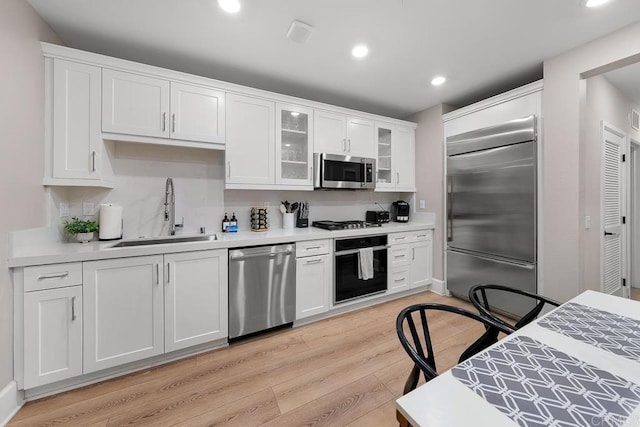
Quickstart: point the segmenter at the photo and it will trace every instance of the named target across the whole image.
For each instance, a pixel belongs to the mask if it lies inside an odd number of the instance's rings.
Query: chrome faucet
[[[166,179],[165,190],[165,203],[164,220],[170,222],[169,227],[169,235],[175,235],[176,227],[182,227],[184,223],[184,218],[181,224],[176,224],[175,217],[175,194],[173,181],[171,177]]]

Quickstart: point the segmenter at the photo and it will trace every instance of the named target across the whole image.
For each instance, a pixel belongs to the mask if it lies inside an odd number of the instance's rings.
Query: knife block
[[[310,225],[309,224],[308,218],[296,218],[296,228],[306,228]]]

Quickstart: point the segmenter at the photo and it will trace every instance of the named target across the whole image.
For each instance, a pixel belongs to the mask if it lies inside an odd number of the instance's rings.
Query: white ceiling
[[[242,0],[242,9],[238,15],[229,15],[219,9],[216,0],[27,0],[68,46],[291,95],[400,118],[442,102],[460,106],[540,78],[544,60],[627,25],[640,20],[640,0],[616,0],[599,10],[580,7],[580,0]],[[294,18],[309,24],[316,29],[307,43],[299,44],[284,39],[289,26]],[[368,43],[371,53],[363,60],[355,60],[349,53],[355,43]],[[440,72],[450,79],[443,87],[430,86],[431,78]]]

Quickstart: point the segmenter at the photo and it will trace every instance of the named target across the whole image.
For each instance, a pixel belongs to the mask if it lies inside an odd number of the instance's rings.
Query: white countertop
[[[72,242],[57,242],[44,236],[35,238],[31,236],[27,238],[14,236],[8,263],[9,268],[36,265],[138,256],[215,249],[221,249],[251,246],[276,244],[318,239],[339,238],[363,235],[369,235],[428,229],[435,228],[434,221],[413,221],[408,223],[389,223],[379,227],[373,227],[362,229],[340,230],[331,231],[313,227],[305,228],[296,228],[288,230],[280,229],[271,229],[265,232],[240,231],[236,233],[216,233],[218,240],[201,242],[187,242],[116,248],[111,248],[119,241],[95,241],[83,244]]]

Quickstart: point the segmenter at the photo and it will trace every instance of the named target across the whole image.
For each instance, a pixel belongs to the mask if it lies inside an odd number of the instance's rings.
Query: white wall
[[[580,102],[584,87],[580,78],[582,74],[614,62],[627,60],[640,53],[640,23],[637,23],[544,62],[544,91],[543,104],[545,157],[543,169],[544,179],[543,187],[544,225],[543,232],[544,246],[544,278],[548,296],[561,300],[569,299],[585,289],[585,275],[593,273],[584,270],[586,259],[582,254],[597,250],[586,237],[581,223],[584,219],[586,194],[595,190],[584,186],[583,181],[590,172],[580,164],[585,160],[585,144],[581,142],[580,123]]]
[[[3,59],[0,69],[0,92],[2,99],[0,106],[0,127],[2,131],[3,154],[0,158],[0,199],[3,207],[0,223],[0,390],[13,379],[13,291],[6,262],[8,255],[8,233],[16,230],[41,226],[45,224],[45,193],[41,183],[43,175],[44,79],[44,64],[39,41],[61,42],[25,0],[1,0],[0,5],[0,55]]]
[[[581,109],[582,161],[583,176],[581,193],[584,199],[584,215],[591,216],[592,228],[583,230],[584,236],[584,247],[583,260],[584,264],[583,285],[584,289],[600,290],[602,276],[600,254],[600,247],[602,243],[601,224],[601,159],[602,155],[601,126],[603,120],[621,130],[629,136],[639,138],[640,134],[630,127],[629,116],[632,108],[638,108],[629,99],[602,76],[595,76],[586,80],[586,89],[583,97]]]
[[[441,104],[410,116],[406,119],[418,123],[415,139],[416,143],[416,204],[421,200],[425,200],[425,209],[420,209],[416,206],[418,212],[430,212],[435,213],[436,219],[435,223],[433,251],[433,275],[435,279],[444,280],[444,240],[443,219],[445,214],[444,209],[444,131],[442,115],[452,110],[453,107]]]

